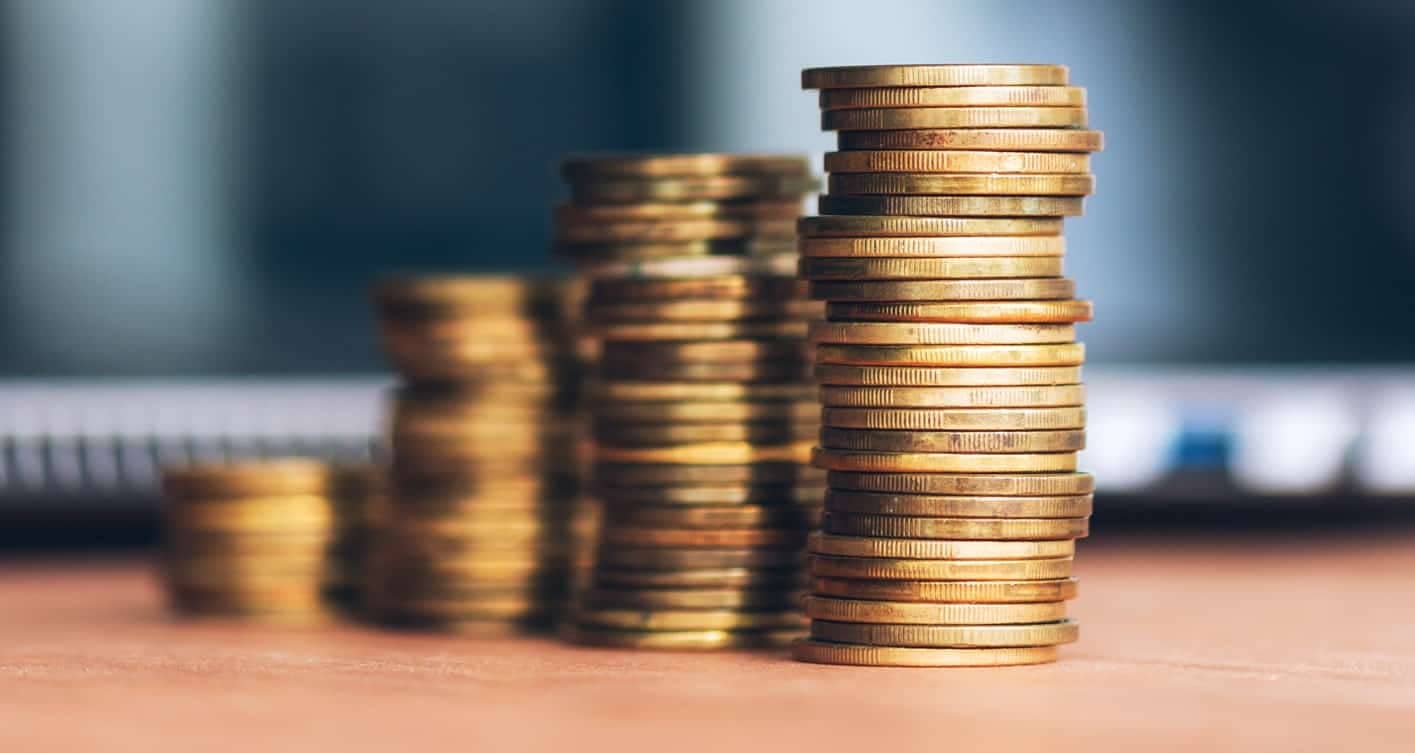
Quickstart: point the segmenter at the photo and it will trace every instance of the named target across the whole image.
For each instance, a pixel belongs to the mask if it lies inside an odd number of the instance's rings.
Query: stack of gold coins
[[[566,307],[570,295],[564,282],[503,277],[439,277],[392,281],[379,288],[377,296],[384,344],[404,380],[396,395],[390,429],[391,459],[387,494],[379,498],[372,517],[375,540],[368,571],[369,609],[384,622],[491,635],[550,626],[565,607],[572,562],[578,456],[575,405],[579,374]]]
[[[285,460],[165,469],[163,474],[166,532],[165,581],[173,609],[186,615],[232,617],[279,623],[321,622],[328,616],[321,597],[328,566],[326,554],[334,532],[327,467],[317,461]]]
[[[334,515],[333,537],[329,547],[328,566],[325,582],[325,595],[329,602],[347,612],[356,612],[361,605],[365,575],[366,554],[369,546],[369,518],[379,496],[384,493],[385,471],[379,463],[337,465],[331,469],[330,493]]]
[[[803,72],[803,87],[820,90],[823,127],[838,132],[839,150],[825,155],[829,192],[820,201],[822,215],[801,222],[801,271],[815,299],[828,301],[827,320],[812,328],[824,424],[813,461],[829,473],[822,530],[812,536],[812,592],[806,601],[812,636],[795,647],[798,659],[822,663],[916,666],[1004,665],[1053,661],[1059,645],[1076,639],[1077,625],[1066,619],[1066,601],[1077,593],[1071,570],[1074,541],[1087,533],[1093,479],[1076,471],[1076,454],[1084,444],[1083,351],[1073,327],[1091,317],[1090,303],[1073,299],[1073,282],[1062,276],[1062,217],[1081,214],[1082,198],[1093,190],[1088,154],[1101,148],[1101,134],[1087,129],[1084,90],[1069,85],[1066,67],[1049,65],[943,65],[822,68]]]
[[[805,354],[807,321],[821,317],[820,305],[806,301],[795,278],[794,226],[804,194],[815,185],[802,158],[683,155],[575,159],[564,165],[573,201],[557,211],[558,250],[583,268],[591,282],[585,313],[586,327],[598,340],[599,361],[588,399],[593,445],[592,489],[605,515],[591,581],[578,606],[572,638],[586,644],[646,648],[697,649],[780,645],[804,633],[800,605],[802,547],[808,527],[818,515],[823,477],[805,463],[819,422]]]

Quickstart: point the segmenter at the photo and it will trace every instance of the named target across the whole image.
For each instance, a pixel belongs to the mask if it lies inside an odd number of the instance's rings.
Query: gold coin
[[[762,383],[805,382],[809,379],[804,356],[805,341],[801,340],[791,343],[797,351],[797,358],[783,360],[710,363],[688,361],[684,362],[633,360],[601,360],[598,373],[604,378],[617,380],[639,379],[657,381],[704,382],[758,382]]]
[[[326,464],[313,460],[289,458],[274,460],[248,461],[223,464],[209,464],[164,468],[162,481],[164,493],[170,498],[191,499],[221,499],[237,497],[277,497],[285,495],[322,495],[328,493],[330,470]]]
[[[1086,196],[1094,193],[1094,176],[1070,174],[1050,175],[998,174],[866,173],[843,173],[830,175],[828,186],[831,195],[935,195],[1060,196]]]
[[[831,303],[827,309],[827,314],[832,320],[845,321],[911,322],[999,323],[1063,323],[1089,321],[1092,317],[1092,304],[1088,301],[1069,300],[1063,301],[945,303]]]
[[[616,628],[628,630],[667,631],[797,628],[804,625],[800,612],[794,609],[771,611],[749,612],[737,610],[668,610],[592,608],[580,610],[577,616],[579,625]]]
[[[982,473],[1017,473],[1074,471],[1077,463],[1076,453],[1007,454],[1003,455],[936,453],[892,453],[837,450],[817,447],[812,450],[812,464],[819,468],[835,470],[885,472]]]
[[[802,70],[802,89],[814,89],[897,87],[1022,86],[1063,86],[1068,84],[1068,68],[1059,65],[970,64],[966,65],[881,65],[810,68]]]
[[[971,560],[838,556],[816,554],[809,557],[810,572],[815,576],[880,582],[881,587],[891,585],[907,587],[910,581],[1041,581],[1070,577],[1073,565],[1072,556],[1016,560]],[[917,583],[921,587],[928,587],[931,583]]]
[[[824,386],[820,388],[820,402],[827,407],[920,408],[982,408],[1080,406],[1084,404],[1085,394],[1083,385],[1057,385],[1051,386],[975,387],[894,387],[872,386]]]
[[[185,508],[169,510],[166,517],[169,530],[180,535],[190,532],[198,532],[256,535],[331,532],[334,521],[333,514],[327,504],[321,509],[290,510],[286,511],[264,509],[244,510],[214,510],[206,509],[223,503],[216,503]]]
[[[1034,474],[1017,475],[983,474],[887,473],[832,472],[827,475],[830,488],[837,489],[902,494],[922,494],[968,496],[1064,496],[1093,493],[1095,479],[1088,473]]]
[[[933,303],[956,301],[980,301],[984,302],[1070,299],[1075,294],[1074,282],[1064,278],[1036,279],[958,280],[940,281],[934,280],[815,282],[809,283],[809,293],[812,298],[838,302],[846,301],[890,302],[919,301]]]
[[[792,484],[808,480],[818,483],[820,472],[795,462],[734,465],[684,465],[596,463],[591,473],[597,483],[614,486],[682,486],[742,484],[753,485]]]
[[[913,366],[855,366],[836,364],[820,364],[815,367],[814,373],[817,383],[824,385],[946,387],[971,386],[1013,386],[1077,384],[1081,382],[1082,370],[1079,366],[1021,368],[993,368],[983,367],[961,368],[937,368]]]
[[[843,644],[811,640],[803,640],[792,644],[793,657],[799,661],[824,664],[882,667],[989,667],[1029,665],[1055,662],[1059,656],[1056,646],[1041,646],[1010,648],[912,648]]]
[[[821,90],[819,97],[821,110],[876,108],[967,107],[1086,107],[1085,89],[1079,87],[1059,86],[962,86],[916,87],[891,86],[887,87],[847,88]]]
[[[938,409],[916,408],[846,408],[830,407],[823,409],[822,422],[825,426],[838,428],[907,431],[1047,431],[1084,428],[1086,413],[1084,408],[1075,406],[1048,408],[984,408],[966,409],[954,408]]]
[[[834,238],[802,238],[798,244],[801,255],[811,257],[953,257],[976,258],[997,256],[1001,257],[1062,256],[1065,251],[1065,240],[1060,236],[1039,236],[1001,236],[979,237],[957,236],[928,237]]]
[[[766,506],[758,505],[704,506],[667,505],[620,507],[608,506],[604,515],[608,524],[651,528],[694,529],[702,528],[716,529],[779,528],[804,527],[811,514],[810,510],[800,505],[787,503]]]
[[[809,456],[812,443],[808,441],[782,445],[758,445],[730,442],[693,444],[662,447],[615,447],[600,445],[595,446],[595,456],[597,460],[611,462],[687,464],[717,464],[734,465],[761,462],[805,462]]]
[[[815,404],[795,401],[711,402],[649,402],[607,401],[596,407],[596,419],[612,421],[669,423],[674,422],[722,422],[808,420],[818,415],[818,408]]]
[[[983,129],[979,128],[956,128],[952,129],[862,130],[840,132],[837,137],[839,150],[986,150],[1064,152],[1093,152],[1101,150],[1103,142],[1102,132],[1090,130],[1047,128],[1028,129],[1014,128]]]
[[[1062,234],[1063,220],[1050,218],[978,218],[826,215],[800,218],[797,230],[802,238],[817,238],[854,237],[873,238],[926,237],[930,238],[964,236],[1058,236]]]
[[[533,619],[546,616],[551,607],[538,599],[506,597],[498,600],[480,599],[433,598],[413,599],[400,598],[396,600],[396,611],[407,615],[435,619],[490,620]]]
[[[668,547],[714,549],[726,549],[750,547],[787,547],[799,545],[804,541],[805,532],[802,527],[774,529],[667,529],[620,526],[614,525],[603,528],[600,535],[602,544],[617,547]]]
[[[808,596],[803,600],[805,614],[812,619],[845,622],[927,625],[988,625],[1052,622],[1066,618],[1066,602],[1047,602],[1016,604],[965,604],[873,601],[814,596]]]
[[[824,495],[824,487],[819,485],[774,484],[766,485],[727,484],[723,485],[699,485],[676,487],[598,486],[592,492],[607,505],[678,505],[691,506],[760,505],[767,506],[809,504],[818,504]]]
[[[851,281],[896,279],[920,280],[1059,277],[1062,273],[1062,257],[904,258],[833,257],[802,257],[799,263],[800,276],[812,280],[847,280]]]
[[[784,422],[753,422],[709,424],[595,424],[593,435],[597,443],[615,446],[648,446],[727,442],[761,444],[788,444],[811,439],[819,423],[814,421],[788,421]]]
[[[1020,497],[972,495],[959,496],[878,493],[831,489],[826,492],[824,506],[827,511],[836,512],[925,517],[1008,518],[1079,518],[1089,516],[1092,511],[1092,494],[1084,494]]]
[[[600,264],[584,271],[596,280],[602,278],[640,278],[661,279],[732,276],[736,275],[770,277],[790,277],[793,273],[794,251],[789,249],[778,254],[751,256],[704,256],[692,258],[671,258],[640,260],[628,260],[612,263]]]
[[[596,583],[603,586],[621,588],[749,588],[779,590],[792,590],[800,587],[802,580],[800,573],[795,569],[763,570],[745,567],[655,571],[647,570],[629,570],[599,567],[595,570],[594,578]]]
[[[802,206],[799,200],[724,202],[718,201],[592,205],[564,204],[554,207],[554,220],[557,225],[632,222],[664,222],[724,219],[729,220],[752,220],[793,219],[801,214]]]
[[[1076,597],[1078,582],[1074,578],[1010,581],[949,581],[873,580],[815,577],[812,585],[813,593],[823,596],[856,599],[909,602],[1007,603],[1052,602],[1070,600]]]
[[[789,401],[814,400],[815,394],[814,386],[803,384],[768,384],[721,382],[717,383],[706,382],[694,383],[642,381],[604,381],[591,385],[590,392],[594,399],[610,401],[682,401],[697,402],[758,400],[769,401]]]
[[[780,199],[800,196],[817,190],[818,182],[807,174],[784,174],[776,175],[763,173],[754,175],[685,176],[656,179],[642,179],[622,178],[572,181],[569,186],[572,199],[579,203],[629,203],[655,201],[720,200],[754,198]]]
[[[830,152],[825,155],[825,169],[832,174],[860,173],[865,174],[930,174],[937,173],[960,174],[1040,174],[1054,176],[1088,174],[1090,157],[1086,154],[1039,152],[900,150]],[[873,193],[898,193],[890,191]],[[984,191],[964,193],[989,193]]]
[[[792,238],[795,234],[795,222],[789,219],[764,220],[702,219],[646,222],[622,222],[616,223],[596,222],[580,224],[560,223],[555,229],[555,241],[562,244],[633,243],[649,243],[737,239],[750,237],[765,238]]]
[[[805,174],[810,170],[807,157],[792,155],[764,155],[696,153],[690,154],[656,155],[610,154],[571,157],[563,161],[561,169],[562,175],[570,180],[617,177],[653,178],[657,177],[777,174]]]
[[[556,254],[582,265],[591,265],[607,274],[611,270],[622,269],[624,265],[676,262],[692,260],[714,261],[718,259],[727,259],[788,254],[792,252],[792,235],[780,235],[773,237],[744,237],[724,239],[664,241],[610,242],[560,242],[553,248]]]
[[[686,299],[688,300],[601,304],[592,301],[585,309],[585,319],[612,327],[617,322],[656,322],[671,321],[708,322],[766,320],[786,318],[817,318],[823,314],[823,307],[818,303],[806,300],[791,300],[719,301]]]
[[[597,335],[607,340],[628,341],[733,339],[742,338],[804,338],[807,333],[807,323],[803,321],[789,321],[737,322],[726,322],[600,323],[591,327]]]
[[[994,196],[836,195],[820,195],[818,201],[820,213],[835,215],[893,215],[931,217],[1055,217],[1078,216],[1083,212],[1083,198],[1064,196]]]
[[[808,541],[808,549],[812,554],[845,557],[890,558],[932,560],[1013,560],[1046,559],[1075,556],[1075,540],[1033,541],[995,541],[877,538],[812,533]]]
[[[995,324],[884,322],[818,321],[810,323],[809,338],[815,343],[853,344],[858,345],[963,345],[986,344],[1043,344],[1072,342],[1075,338],[1075,327],[1069,324]]]
[[[901,625],[846,623],[820,621],[812,622],[811,637],[815,640],[872,646],[936,648],[984,648],[1052,646],[1075,642],[1079,634],[1079,626],[1075,622],[1063,620],[1053,623],[975,626],[953,625]]]
[[[821,126],[823,130],[846,131],[867,131],[912,129],[1027,128],[1054,128],[1081,129],[1087,127],[1087,109],[1080,107],[928,107],[924,108],[882,108],[839,110],[829,110],[821,112]]]
[[[1011,453],[1016,452],[1070,452],[1085,449],[1085,432],[1080,430],[1052,431],[890,431],[835,428],[827,427],[820,431],[820,444],[827,448],[895,452]]]
[[[736,340],[732,341],[682,342],[606,343],[603,356],[604,361],[622,360],[709,363],[733,362],[748,363],[783,360],[800,361],[806,351],[802,343],[791,341]]]
[[[573,283],[551,277],[499,276],[495,275],[437,275],[433,276],[395,278],[380,282],[374,289],[374,299],[385,312],[396,313],[409,307],[420,312],[435,311],[455,311],[489,313],[514,316],[549,313],[563,308],[567,294]]]
[[[649,631],[605,629],[577,626],[567,632],[568,640],[581,645],[613,648],[675,650],[757,649],[785,647],[801,637],[802,632],[799,628],[780,630],[695,630]]]
[[[981,345],[959,346],[917,345],[859,345],[821,344],[816,346],[816,363],[883,366],[940,366],[955,367],[993,366],[1000,367],[1038,366],[1080,366],[1084,361],[1084,346],[1079,343],[1037,345]]]
[[[635,549],[615,546],[600,548],[595,564],[597,572],[613,569],[664,571],[698,570],[728,568],[748,568],[756,570],[785,570],[793,572],[802,564],[802,553],[798,547],[778,549],[745,548],[699,549],[644,548]]]
[[[776,301],[795,297],[800,283],[793,278],[734,275],[712,276],[714,277],[632,279],[610,278],[598,278],[592,284],[590,299],[612,301],[617,303],[674,301],[684,299],[708,299],[716,301],[747,299],[747,303],[758,301]]]
[[[1066,538],[1085,538],[1089,530],[1087,518],[1026,519],[1022,518],[1004,519],[913,517],[860,513],[836,513],[824,515],[822,530],[832,534],[912,539],[995,540],[1052,540]]]
[[[584,594],[584,602],[595,607],[635,609],[776,609],[783,610],[796,608],[801,597],[800,590],[714,589],[699,588],[681,589],[641,589],[625,590],[595,588]]]

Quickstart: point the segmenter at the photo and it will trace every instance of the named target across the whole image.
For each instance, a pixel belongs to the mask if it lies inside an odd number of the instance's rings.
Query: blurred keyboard
[[[1233,501],[1312,496],[1415,497],[1415,370],[1324,370],[1168,371],[1087,367],[1090,419],[1082,467],[1096,474],[1100,491],[1133,500]],[[0,511],[55,505],[77,508],[151,506],[157,501],[157,468],[194,461],[297,455],[349,461],[369,458],[377,451],[390,379],[370,377],[354,379],[100,382],[0,382]]]

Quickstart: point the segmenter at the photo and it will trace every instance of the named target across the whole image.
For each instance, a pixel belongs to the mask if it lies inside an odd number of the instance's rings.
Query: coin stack
[[[592,424],[593,490],[605,512],[591,584],[578,607],[572,639],[585,644],[643,648],[701,649],[782,645],[805,632],[799,606],[804,536],[819,513],[823,474],[807,466],[810,443],[820,424],[804,350],[808,320],[821,317],[820,305],[806,301],[795,278],[794,223],[813,180],[801,158],[716,155],[579,158],[565,164],[573,202],[557,210],[558,251],[576,262],[591,280],[585,325],[599,340],[599,360],[588,403]]]
[[[238,617],[262,622],[291,623],[321,622],[328,616],[321,596],[327,570],[326,552],[334,534],[327,468],[319,462],[293,459],[224,465],[205,465],[163,470],[166,527],[165,584],[174,610],[190,616]]]
[[[369,541],[369,518],[376,499],[383,493],[384,469],[378,464],[368,463],[355,465],[339,465],[331,468],[330,485],[334,516],[333,537],[329,548],[328,561],[329,565],[325,583],[325,594],[328,601],[346,612],[355,612],[361,604],[365,577],[365,564]]]
[[[372,516],[375,542],[369,569],[370,611],[385,622],[480,634],[500,634],[550,626],[564,609],[570,580],[577,497],[575,400],[579,375],[566,308],[570,294],[564,282],[503,277],[437,277],[394,281],[380,287],[377,294],[384,345],[405,382],[397,391],[392,417],[389,493],[380,498]]]
[[[1069,85],[1066,67],[1047,65],[943,65],[821,68],[803,71],[803,87],[820,90],[823,128],[838,131],[839,150],[825,155],[829,192],[819,200],[824,216],[805,218],[800,225],[801,272],[814,299],[827,301],[827,320],[811,328],[824,416],[814,464],[829,471],[824,521],[810,540],[812,585],[806,604],[811,636],[794,647],[798,659],[820,663],[913,666],[971,666],[1039,663],[1056,660],[1058,645],[1076,640],[1078,627],[1065,614],[1078,585],[1071,575],[1074,540],[1087,534],[1093,481],[1074,469],[1084,438],[1083,347],[1075,341],[1074,323],[1090,319],[1091,304],[1074,299],[1074,283],[1062,276],[1062,217],[1078,215],[1093,186],[1088,154],[1101,148],[1101,134],[1087,129],[1084,90]]]

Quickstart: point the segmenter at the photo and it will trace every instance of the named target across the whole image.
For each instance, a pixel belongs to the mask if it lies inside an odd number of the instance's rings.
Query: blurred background
[[[1099,314],[1082,332],[1089,348],[1092,417],[1086,462],[1106,492],[1096,518],[1169,526],[1189,521],[1353,520],[1415,500],[1415,222],[1415,6],[1400,2],[1086,2],[731,0],[697,3],[572,0],[355,2],[351,0],[9,0],[3,3],[0,150],[0,511],[4,546],[147,541],[152,534],[153,468],[172,459],[295,452],[354,458],[370,452],[385,384],[366,292],[371,281],[392,272],[548,268],[549,209],[560,193],[557,162],[567,152],[602,150],[774,150],[818,154],[831,148],[812,94],[798,88],[803,66],[907,62],[1063,62],[1088,93],[1092,125],[1106,132],[1106,150],[1095,159],[1099,188],[1084,217],[1068,222],[1068,270]]]

